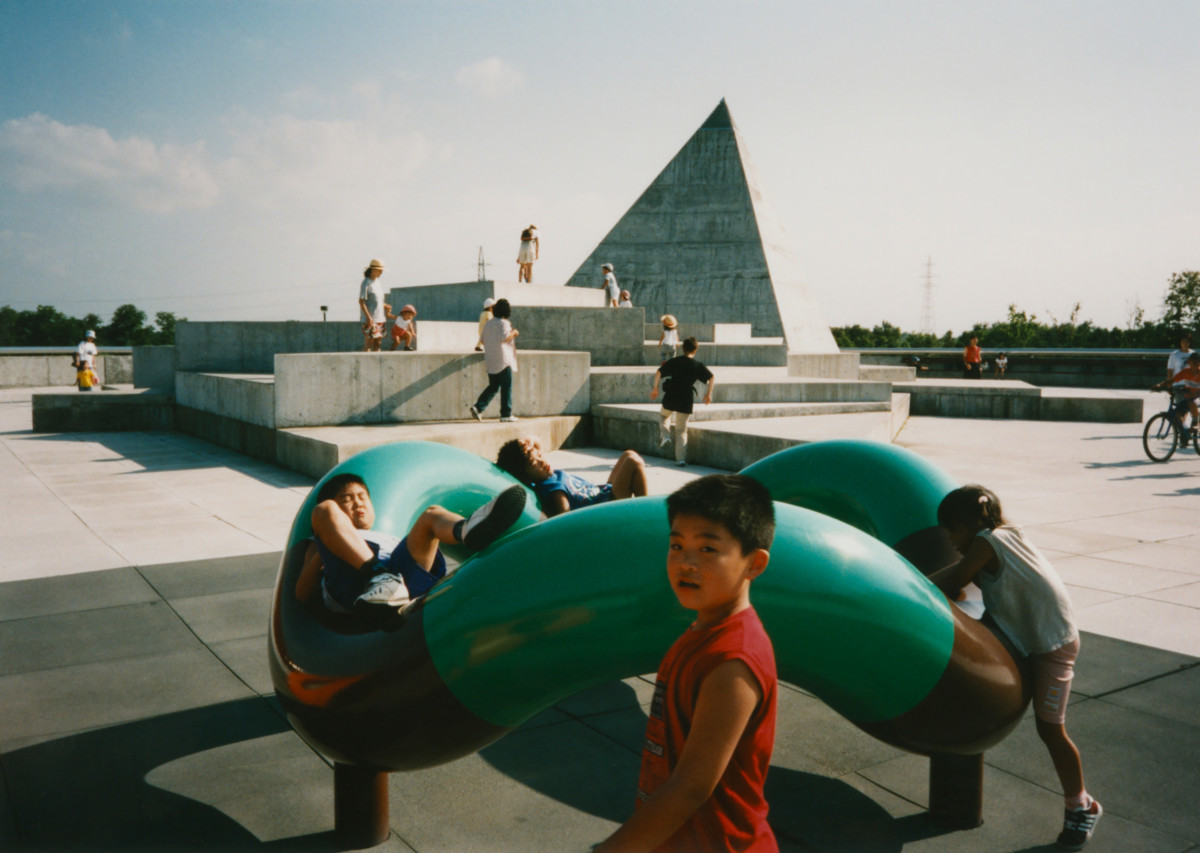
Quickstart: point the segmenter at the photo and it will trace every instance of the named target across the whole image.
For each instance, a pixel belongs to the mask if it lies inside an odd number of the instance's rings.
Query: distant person
[[[994,372],[994,378],[999,379],[1004,379],[1008,364],[1006,353],[1002,352],[996,357]]]
[[[662,326],[662,330],[658,344],[659,348],[659,359],[660,365],[675,357],[679,343],[677,318],[670,314],[665,314],[660,319]]]
[[[540,442],[535,436],[507,441],[498,452],[497,465],[522,483],[530,485],[538,496],[543,513],[549,518],[568,511],[614,500],[647,495],[648,490],[644,461],[635,451],[627,450],[621,455],[613,466],[605,484],[597,485],[584,478],[552,467],[543,454]]]
[[[1167,380],[1181,371],[1185,368],[1188,357],[1191,353],[1191,338],[1190,333],[1185,332],[1180,335],[1178,342],[1180,347],[1169,355],[1167,367]]]
[[[471,415],[482,422],[483,413],[494,396],[500,392],[500,422],[514,422],[519,419],[512,414],[512,377],[516,366],[515,341],[520,332],[510,324],[511,306],[507,299],[499,299],[491,306],[493,318],[485,324],[482,339],[484,346],[485,369],[488,375],[488,384],[475,403],[469,406]]]
[[[483,340],[483,332],[486,324],[492,317],[492,307],[496,300],[490,297],[483,301],[483,309],[479,315],[478,326],[478,341],[475,347],[475,352],[480,352],[484,351]]]
[[[98,351],[95,343],[96,339],[96,332],[90,329],[85,331],[84,338],[77,346],[73,358],[72,363],[77,372],[77,385],[79,378],[79,374],[84,364],[94,377],[95,362]],[[82,385],[79,390],[83,390]]]
[[[599,853],[622,851],[778,851],[778,844],[770,826],[764,789],[776,733],[778,679],[772,643],[750,601],[750,584],[766,570],[775,527],[773,502],[767,490],[755,480],[738,474],[716,474],[692,481],[667,498],[669,542],[665,575],[680,606],[695,613],[695,619],[666,653],[659,666],[645,730],[636,802],[632,816],[595,850]]]
[[[538,259],[540,252],[540,242],[537,227],[531,224],[521,232],[521,240],[517,262],[519,266],[518,282],[532,282],[532,265]]]
[[[922,364],[921,360],[917,355],[913,354],[906,357],[905,362],[917,371],[927,371],[929,370],[928,366]]]
[[[602,265],[603,278],[602,287],[604,288],[606,297],[606,305],[610,307],[618,307],[620,293],[620,289],[613,271],[613,266],[610,262]]]
[[[385,269],[381,260],[373,259],[364,271],[364,279],[360,287],[359,304],[363,319],[362,328],[364,340],[364,352],[379,352],[383,336],[387,313],[390,308],[386,303],[383,289],[378,280]]]
[[[657,399],[661,379],[663,395],[660,413],[660,448],[664,448],[671,439],[671,422],[674,418],[674,453],[676,464],[681,467],[686,466],[687,426],[694,408],[694,385],[698,380],[707,383],[703,404],[711,404],[715,378],[707,367],[694,359],[699,347],[696,338],[690,336],[683,341],[683,355],[670,359],[657,369],[650,395],[651,400]]]
[[[526,503],[526,491],[519,485],[506,489],[467,518],[435,505],[425,509],[403,539],[373,531],[375,513],[367,484],[360,475],[348,473],[332,476],[318,492],[318,502],[311,512],[313,542],[296,586],[297,596],[306,602],[318,586],[326,607],[336,613],[356,613],[370,618],[377,628],[394,624],[399,608],[425,593],[447,574],[447,565],[439,544],[462,544],[474,551],[482,550],[501,536],[520,518]]]
[[[392,313],[390,306],[385,306],[387,319],[392,321],[391,332],[392,343],[389,351],[393,351],[402,346],[404,351],[415,351],[417,347],[417,330],[415,322],[417,311],[413,305],[407,304],[400,309],[399,316]]]
[[[76,367],[76,384],[80,392],[92,392],[98,384],[98,378],[90,363],[85,360],[78,363]]]
[[[964,369],[963,378],[970,379],[982,379],[982,366],[981,349],[978,344],[978,336],[972,335],[963,351],[963,361]]]
[[[623,308],[627,307],[632,309],[633,305],[631,299],[631,293],[627,290],[621,290],[618,306]]]
[[[1064,793],[1065,811],[1063,828],[1056,842],[1061,849],[1079,850],[1089,841],[1104,809],[1086,791],[1079,751],[1066,732],[1065,718],[1080,640],[1067,589],[1051,564],[1017,527],[1010,525],[1003,515],[999,499],[992,491],[974,484],[953,490],[942,500],[937,511],[937,521],[962,556],[959,561],[928,576],[952,601],[965,585],[973,581],[981,588],[985,609],[1021,655],[1029,657],[1033,673],[1033,707],[1037,733],[1048,750]]]

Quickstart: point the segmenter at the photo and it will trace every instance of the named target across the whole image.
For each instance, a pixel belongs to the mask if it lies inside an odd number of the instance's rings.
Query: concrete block
[[[1098,422],[1107,423],[1142,423],[1144,415],[1144,400],[1139,397],[1103,396],[1103,391],[1064,393],[1063,389],[1042,389],[1039,415],[1041,420]]]
[[[132,369],[132,384],[137,388],[147,388],[174,393],[176,352],[175,346],[135,346],[131,355]]]
[[[32,423],[34,432],[92,432],[168,430],[174,428],[174,401],[172,395],[154,391],[97,391],[82,394],[75,389],[51,392],[35,393],[32,397]]]
[[[178,350],[177,369],[190,372],[206,371],[213,372],[244,372],[243,347],[247,324],[223,322],[203,322],[181,321],[176,326],[176,346]]]
[[[381,423],[381,379],[383,362],[388,356],[375,353],[340,353],[336,354],[282,354],[275,357],[275,426],[280,428],[309,425],[370,423]]]
[[[0,387],[42,387],[51,385],[49,367],[49,357],[45,355],[19,355],[6,353],[0,356]],[[69,368],[69,356],[62,355],[64,361]]]
[[[176,371],[175,397],[178,405],[242,422],[268,428],[275,428],[275,383],[270,375],[199,373]]]
[[[101,355],[97,361],[101,363],[96,370],[101,377],[103,384],[116,385],[127,385],[133,383],[132,354],[105,353]],[[101,375],[101,366],[103,371]]]
[[[391,288],[387,302],[397,311],[400,306],[409,303],[418,309],[418,323],[423,319],[443,321],[477,322],[485,298],[496,297],[494,281],[474,281],[470,282],[420,285]]]
[[[281,428],[341,424],[397,423],[469,419],[467,407],[488,384],[482,353],[429,353],[420,351],[413,353],[373,354],[281,355],[276,358],[276,425]],[[513,385],[514,413],[520,416],[586,413],[590,407],[588,354],[521,351]]]
[[[860,359],[858,353],[808,353],[790,352],[788,356],[788,371],[790,375],[815,378],[858,379]]]
[[[473,351],[479,337],[478,322],[452,322],[432,320],[425,320],[418,318],[417,324],[418,338],[418,350],[424,352],[454,352],[461,353]],[[384,350],[391,346],[390,338],[385,338]]]
[[[859,378],[866,380],[877,381],[902,382],[913,382],[916,378],[916,367],[900,365],[887,365],[859,364]]]
[[[709,342],[700,344],[696,358],[708,366],[764,366],[779,367],[786,366],[788,362],[788,354],[780,339],[757,339],[761,341],[774,341],[770,343],[746,342],[722,343]],[[658,343],[645,343],[643,347],[643,364],[658,365]],[[682,347],[677,352],[682,355]]]

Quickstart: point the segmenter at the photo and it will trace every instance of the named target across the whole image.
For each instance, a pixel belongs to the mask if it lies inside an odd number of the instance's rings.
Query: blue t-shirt
[[[544,501],[554,493],[560,491],[566,494],[569,509],[573,510],[588,506],[613,500],[612,484],[597,485],[579,476],[560,470],[554,470],[551,476],[532,486],[540,501]]]
[[[407,548],[406,540],[371,530],[358,531],[379,561],[381,570],[402,577],[412,599],[423,595],[439,580],[445,577],[447,569],[445,559],[439,550],[431,569],[428,573],[413,559]],[[364,590],[370,579],[368,575],[340,559],[325,547],[318,537],[313,536],[323,563],[323,584],[325,592],[342,610],[352,610],[356,599]]]

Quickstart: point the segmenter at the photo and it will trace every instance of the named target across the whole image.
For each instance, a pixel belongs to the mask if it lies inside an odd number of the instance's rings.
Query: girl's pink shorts
[[[1034,684],[1032,704],[1037,718],[1049,723],[1060,724],[1064,723],[1071,683],[1074,676],[1074,665],[1080,649],[1080,642],[1078,637],[1063,646],[1048,653],[1031,656]]]

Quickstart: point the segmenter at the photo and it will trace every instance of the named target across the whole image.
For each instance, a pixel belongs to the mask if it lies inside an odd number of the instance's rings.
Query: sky
[[[1004,319],[1010,304],[1043,320],[1089,319],[1102,326],[1125,326],[1138,308],[1156,320],[1170,274],[1200,268],[1200,4],[1189,0],[1043,0],[688,2],[683,0],[474,2],[395,0],[0,0],[0,302],[23,311],[47,303],[72,316],[109,315],[123,302],[196,320],[321,319],[353,319],[362,270],[373,257],[385,261],[384,287],[476,280],[481,248],[490,278],[515,281],[519,231],[532,221],[542,234],[535,282],[559,285],[570,276],[724,97],[826,322],[922,329],[927,280],[932,283],[933,328],[940,333]]]

